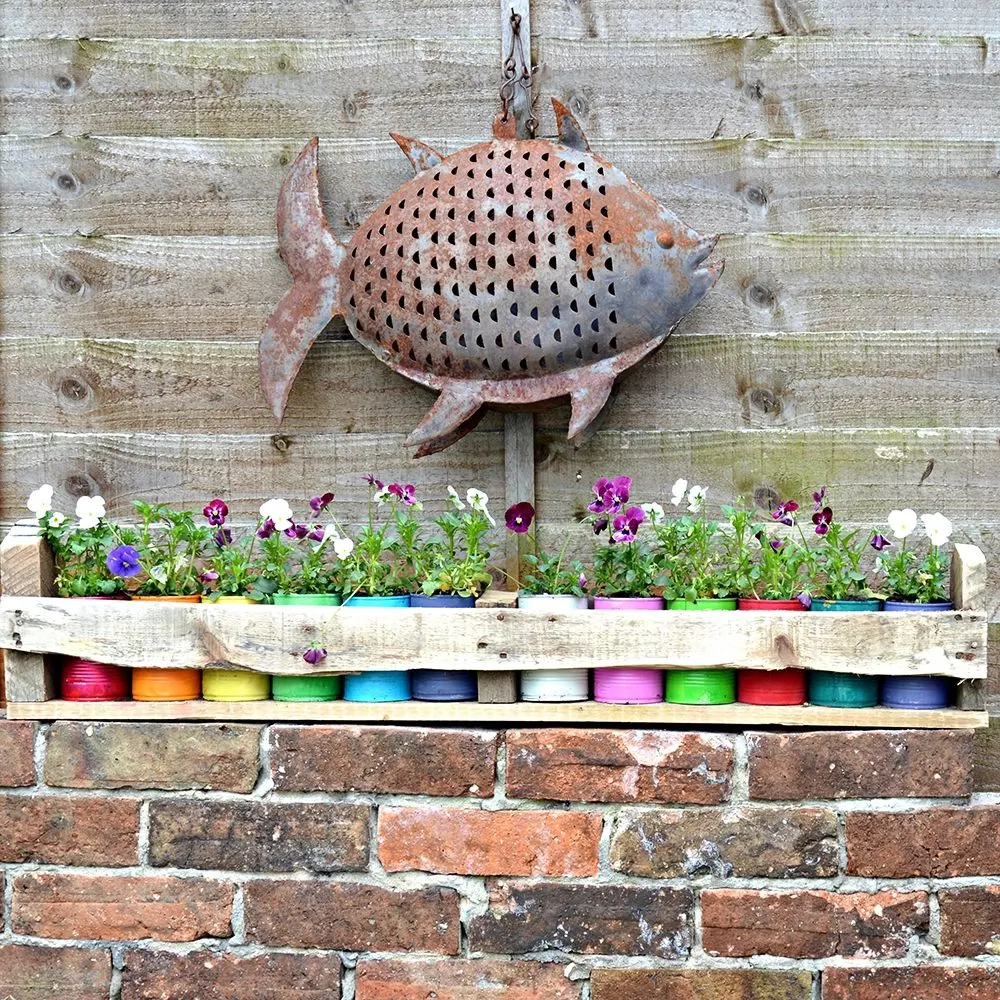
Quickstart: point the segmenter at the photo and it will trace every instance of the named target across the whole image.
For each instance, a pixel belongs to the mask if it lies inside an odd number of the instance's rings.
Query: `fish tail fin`
[[[260,379],[265,396],[278,421],[282,418],[293,383],[311,346],[332,318],[343,314],[340,272],[347,248],[333,235],[323,214],[318,181],[318,138],[314,137],[301,151],[280,191],[277,216],[280,253],[295,282],[268,319],[259,341]]]
[[[478,423],[482,415],[482,399],[473,386],[460,386],[454,381],[447,381],[444,385],[438,398],[423,419],[406,440],[407,447],[417,447],[416,457],[420,458],[441,451],[462,437]]]

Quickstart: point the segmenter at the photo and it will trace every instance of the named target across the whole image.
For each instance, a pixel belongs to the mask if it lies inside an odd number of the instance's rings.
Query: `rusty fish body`
[[[302,152],[282,190],[279,212],[280,248],[296,282],[269,320],[261,340],[262,384],[279,418],[293,380],[309,347],[332,316],[342,314],[353,336],[393,370],[442,394],[407,442],[422,456],[447,447],[474,426],[484,406],[531,406],[569,396],[573,408],[568,436],[579,434],[601,411],[618,376],[658,347],[687,312],[708,292],[722,271],[722,262],[703,267],[716,239],[697,235],[613,165],[592,154],[572,115],[556,103],[561,142],[498,137],[444,157],[417,140],[396,137],[417,173],[369,216],[345,248],[330,232],[319,205],[315,138]]]

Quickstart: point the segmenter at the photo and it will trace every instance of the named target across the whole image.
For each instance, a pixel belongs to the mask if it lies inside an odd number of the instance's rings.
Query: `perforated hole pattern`
[[[465,149],[437,167],[417,175],[369,218],[350,244],[348,263],[349,305],[357,335],[388,352],[392,363],[445,376],[497,379],[556,373],[619,353],[615,279],[615,236],[608,204],[605,167],[586,154],[575,154],[544,141],[511,143],[498,141]]]

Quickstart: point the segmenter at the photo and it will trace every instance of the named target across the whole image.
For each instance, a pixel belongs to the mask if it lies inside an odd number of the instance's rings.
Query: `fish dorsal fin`
[[[436,166],[441,163],[444,157],[430,146],[422,141],[412,138],[390,133],[393,138],[411,162],[416,173]]]
[[[559,139],[562,144],[570,148],[586,152],[590,151],[589,143],[583,130],[576,118],[568,108],[558,100],[553,98],[552,103],[556,118]]]

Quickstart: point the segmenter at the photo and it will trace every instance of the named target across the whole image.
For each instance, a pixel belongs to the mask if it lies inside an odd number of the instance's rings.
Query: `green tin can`
[[[667,703],[692,705],[715,705],[730,704],[736,702],[736,671],[731,669],[707,669],[703,670],[671,670],[666,672],[666,694],[665,699]],[[694,611],[736,611],[738,604],[737,599],[708,598],[697,600],[676,599],[668,602],[667,610]]]
[[[298,702],[317,702],[338,700],[342,695],[342,678],[338,676],[283,676],[273,675],[272,680],[272,697],[275,701]],[[275,594],[272,599],[275,605],[292,606],[323,606],[334,607],[342,604],[339,595],[302,594]]]

